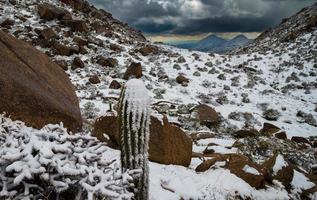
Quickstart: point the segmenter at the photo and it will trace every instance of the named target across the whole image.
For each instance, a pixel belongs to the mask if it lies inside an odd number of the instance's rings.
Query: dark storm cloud
[[[95,6],[103,8],[111,13],[117,18],[146,33],[169,33],[186,34],[214,32],[257,32],[262,31],[279,23],[282,18],[290,16],[302,8],[313,4],[316,0],[90,0]]]

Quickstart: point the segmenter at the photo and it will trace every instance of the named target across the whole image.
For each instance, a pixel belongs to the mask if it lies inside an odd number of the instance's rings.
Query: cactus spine
[[[147,93],[144,83],[140,80],[136,79],[130,79],[125,85],[122,90],[119,102],[118,110],[119,130],[121,142],[121,162],[123,171],[138,169],[143,170],[140,176],[134,178],[134,187],[132,191],[135,195],[136,200],[148,200],[148,146],[149,134],[150,112],[150,98]]]

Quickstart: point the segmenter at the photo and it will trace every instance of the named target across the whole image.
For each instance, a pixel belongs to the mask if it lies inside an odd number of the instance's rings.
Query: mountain
[[[210,35],[205,38],[197,42],[184,43],[175,45],[172,45],[181,48],[205,52],[222,53],[228,52],[229,51],[238,47],[240,47],[252,41],[243,35],[239,35],[230,40],[226,40],[222,38],[215,35]]]
[[[0,199],[133,199],[131,180],[141,171],[149,175],[149,200],[208,199],[317,199],[316,165],[317,121],[316,49],[317,43],[317,4],[304,9],[275,27],[263,33],[255,40],[245,46],[224,55],[187,50],[161,44],[155,45],[146,40],[140,32],[114,18],[108,11],[98,9],[83,0],[49,0],[45,1],[31,0],[26,1],[0,0],[0,56],[0,102],[14,104],[15,113],[6,112],[8,106],[0,106],[0,162],[1,168]],[[128,111],[119,116],[134,123],[126,123],[124,128],[134,133],[139,124],[147,124],[151,119],[151,125],[148,130],[150,137],[148,170],[132,170],[122,174],[120,144],[118,112],[121,107]],[[79,109],[82,120],[82,131],[72,133],[65,122],[73,120],[66,115],[74,108]],[[151,118],[143,121],[145,106],[150,102],[146,95],[151,97]],[[73,105],[63,102],[71,85]],[[143,80],[127,87],[127,79],[133,77]],[[133,101],[122,106],[120,96]],[[229,45],[233,46],[244,38],[239,37]],[[52,121],[51,117],[57,115],[58,122]],[[32,126],[32,120],[42,126]],[[16,41],[24,41],[20,48]],[[51,102],[59,106],[48,107]],[[35,99],[28,94],[37,94]],[[42,128],[43,123],[58,123],[48,124]],[[25,118],[16,116],[22,113]]]

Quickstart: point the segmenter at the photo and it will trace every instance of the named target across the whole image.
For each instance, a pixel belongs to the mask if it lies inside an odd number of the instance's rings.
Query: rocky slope
[[[314,174],[316,169],[317,97],[316,73],[317,62],[316,57],[317,33],[315,21],[317,4],[306,9],[283,23],[275,29],[263,34],[246,48],[232,55],[219,55],[183,50],[162,45],[156,46],[147,42],[141,34],[115,19],[107,12],[99,10],[80,0],[46,1],[0,1],[0,28],[20,39],[28,42],[47,55],[64,69],[75,87],[84,123],[84,130],[89,132],[96,128],[95,120],[106,115],[113,109],[120,94],[120,87],[131,76],[143,79],[152,98],[153,117],[159,121],[164,113],[173,127],[186,133],[193,141],[193,150],[191,162],[188,167],[150,163],[150,199],[226,199],[230,198],[255,199],[285,199],[316,198],[316,178]],[[167,160],[174,156],[172,148],[181,148],[173,141],[175,137],[167,127],[164,136]],[[293,39],[286,39],[293,29],[297,25],[299,31]],[[115,143],[114,128],[109,130],[110,140]],[[118,151],[110,149],[116,157],[118,163]]]

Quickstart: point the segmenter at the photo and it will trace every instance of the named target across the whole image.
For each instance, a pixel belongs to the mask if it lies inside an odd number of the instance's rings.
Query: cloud
[[[188,34],[214,32],[260,32],[279,23],[281,19],[292,15],[302,8],[313,4],[316,0],[88,0],[93,4],[110,12],[117,18],[146,33],[153,33],[158,34],[165,33]]]

